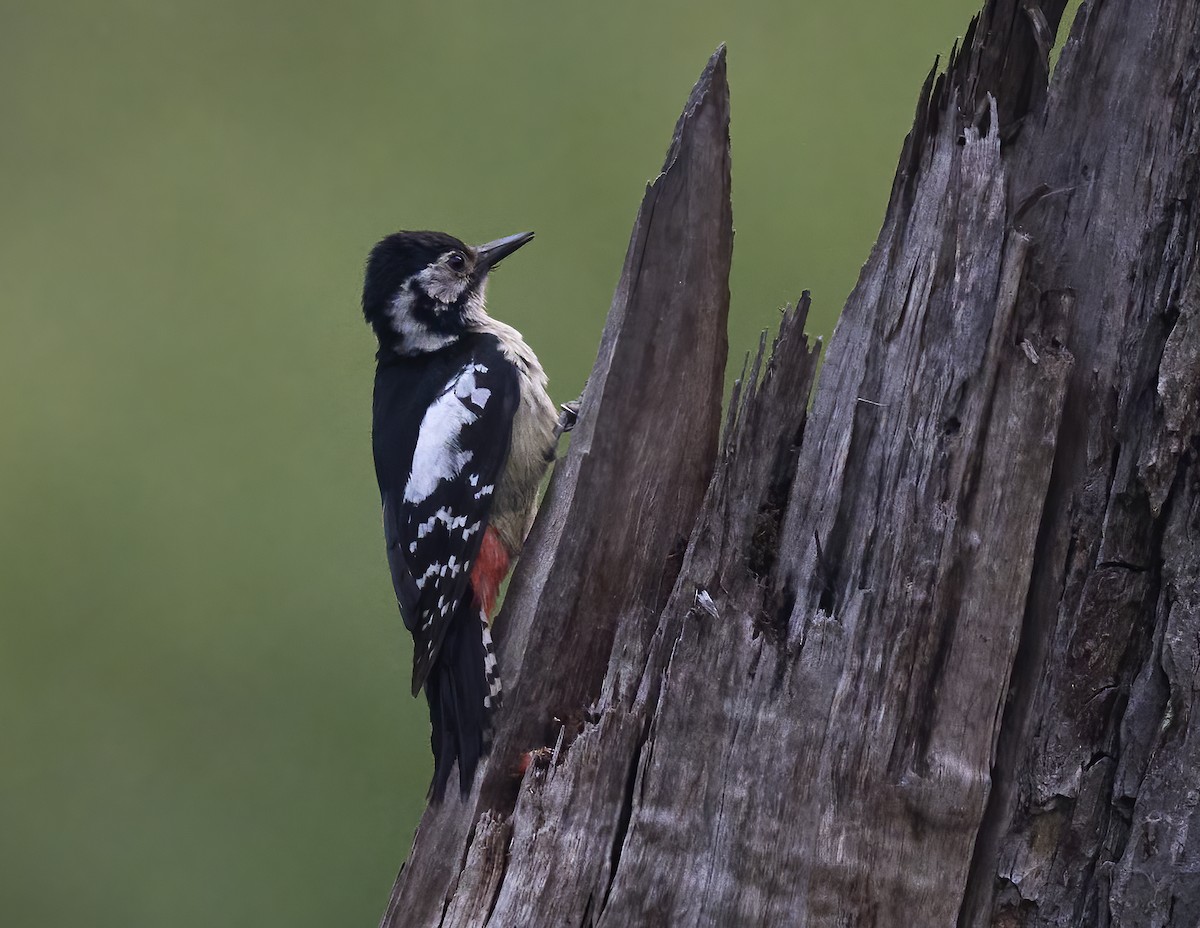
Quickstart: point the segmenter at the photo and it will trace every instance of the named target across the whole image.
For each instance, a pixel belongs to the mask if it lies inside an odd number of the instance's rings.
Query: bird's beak
[[[503,259],[533,239],[534,232],[523,232],[480,245],[475,248],[477,259],[476,266],[477,272],[485,272],[494,267]]]

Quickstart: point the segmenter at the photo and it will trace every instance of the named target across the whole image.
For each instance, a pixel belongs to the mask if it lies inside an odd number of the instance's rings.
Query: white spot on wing
[[[421,577],[416,579],[416,584],[419,589],[423,589],[427,581],[437,574],[439,570],[439,565],[435,563],[429,566]]]
[[[467,522],[467,516],[454,516],[449,508],[441,507],[432,515],[417,526],[417,537],[420,539],[433,532],[437,523],[441,522],[450,530],[464,527]],[[415,541],[410,547],[410,551],[415,551]]]
[[[486,404],[491,395],[491,390],[476,386],[475,372],[486,372],[486,367],[478,364],[472,364],[465,368],[456,380],[454,390],[455,394],[462,400],[469,401],[474,405],[482,409]]]

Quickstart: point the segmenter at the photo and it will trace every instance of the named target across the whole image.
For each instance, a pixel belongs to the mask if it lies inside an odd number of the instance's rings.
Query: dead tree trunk
[[[925,83],[878,240],[834,335],[812,408],[807,410],[817,357],[802,333],[807,299],[785,315],[769,361],[745,375],[718,442],[732,230],[724,50],[711,59],[682,115],[662,173],[646,191],[573,444],[557,471],[498,624],[509,696],[492,754],[470,798],[427,810],[383,921],[384,926],[740,925],[881,926],[1196,926],[1200,917],[1200,722],[1191,720],[1200,679],[1200,0],[1096,1],[1081,14],[1048,89],[1048,52],[1065,0],[992,0],[942,74]]]

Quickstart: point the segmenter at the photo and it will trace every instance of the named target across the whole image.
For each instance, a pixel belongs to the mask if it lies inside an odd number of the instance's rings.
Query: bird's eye
[[[447,259],[447,264],[450,269],[455,272],[459,272],[463,271],[466,265],[465,257],[461,253],[453,252]]]

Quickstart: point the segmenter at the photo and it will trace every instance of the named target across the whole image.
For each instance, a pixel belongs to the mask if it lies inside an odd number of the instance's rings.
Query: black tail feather
[[[443,641],[436,663],[426,680],[425,689],[429,704],[432,727],[431,742],[435,765],[431,796],[436,803],[442,799],[457,760],[461,794],[466,795],[470,790],[478,764],[490,745],[488,699],[490,691],[485,671],[485,656],[482,629],[478,611],[468,598],[459,607]]]

